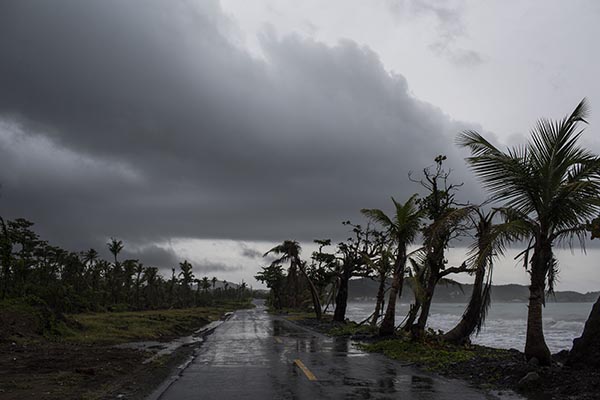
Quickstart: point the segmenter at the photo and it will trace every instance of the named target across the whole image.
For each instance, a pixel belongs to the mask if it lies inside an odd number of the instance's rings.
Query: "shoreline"
[[[380,338],[370,332],[367,327],[359,327],[356,323],[350,322],[343,324],[330,321],[319,321],[304,314],[297,315],[290,314],[283,317],[308,329],[330,336],[342,336],[347,337],[359,346],[362,350],[381,353],[392,359],[413,364],[418,368],[449,378],[463,380],[475,387],[485,391],[494,391],[497,395],[510,391],[531,400],[561,400],[566,398],[575,400],[592,400],[598,398],[597,389],[600,385],[600,371],[591,368],[577,369],[564,365],[568,352],[562,351],[552,355],[553,363],[552,367],[541,367],[534,363],[527,363],[522,352],[515,349],[502,349],[479,345],[457,346],[449,345],[434,339],[423,343],[415,343],[399,338]]]

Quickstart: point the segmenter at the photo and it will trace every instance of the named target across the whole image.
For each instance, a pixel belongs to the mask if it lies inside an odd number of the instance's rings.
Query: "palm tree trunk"
[[[451,330],[444,335],[443,339],[449,342],[457,344],[463,344],[469,341],[470,337],[476,329],[479,324],[482,317],[482,312],[484,297],[484,281],[486,269],[484,263],[477,269],[473,287],[473,291],[468,305],[459,323]]]
[[[322,314],[321,304],[317,290],[312,281],[306,272],[305,269],[300,260],[297,260],[298,266],[300,270],[306,279],[309,285],[310,290],[313,303],[313,306],[317,320],[321,320]]]
[[[528,361],[533,358],[537,359],[540,365],[551,365],[551,354],[545,342],[543,330],[542,311],[542,306],[544,305],[545,287],[545,281],[547,270],[552,260],[552,251],[550,243],[539,240],[542,243],[536,244],[532,258],[531,269],[531,279],[527,326],[526,342],[525,347],[525,356]]]
[[[432,301],[436,285],[439,279],[438,276],[437,271],[431,271],[425,290],[425,295],[421,305],[421,310],[415,329],[412,330],[413,334],[413,340],[419,340],[423,338],[425,333],[425,329],[427,322]]]
[[[297,272],[295,266],[291,266],[288,274],[287,281],[288,302],[287,307],[298,308],[299,303],[299,293]]]
[[[349,267],[344,266],[344,270],[340,277],[340,282],[338,290],[335,301],[335,307],[333,320],[337,322],[344,322],[347,305],[348,293],[348,284],[350,276]]]
[[[379,336],[389,336],[394,334],[395,328],[395,312],[396,300],[401,296],[404,276],[404,267],[406,260],[406,249],[400,248],[399,247],[394,266],[392,283],[389,296],[388,304],[385,315],[379,330]]]
[[[415,299],[415,303],[410,306],[409,312],[405,323],[403,327],[401,328],[406,332],[411,332],[414,323],[417,318],[419,311],[421,307],[421,304],[419,300]]]
[[[378,290],[375,310],[373,316],[371,320],[371,326],[375,327],[381,314],[381,312],[384,306],[385,282],[386,284],[386,273],[381,271],[379,278],[379,285]]]

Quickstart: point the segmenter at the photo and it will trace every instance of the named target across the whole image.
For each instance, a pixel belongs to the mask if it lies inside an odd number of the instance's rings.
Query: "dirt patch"
[[[55,316],[44,308],[17,303],[11,303],[0,309],[0,396],[1,400],[34,399],[84,399],[88,400],[121,398],[126,399],[143,399],[171,374],[200,345],[201,341],[189,341],[176,346],[174,351],[159,353],[154,349],[129,348],[117,345],[139,338],[165,343],[187,336],[230,311],[241,306],[229,305],[217,307],[139,312],[93,314],[82,314],[71,316]]]
[[[141,399],[155,388],[168,375],[172,368],[184,359],[192,350],[188,348],[182,349],[169,357],[157,360],[150,365],[142,365],[142,361],[148,357],[150,353],[142,351],[109,347],[87,346],[79,346],[46,342],[32,344],[0,343],[0,398],[7,400],[31,398],[46,399],[113,399],[121,393],[127,399]]]

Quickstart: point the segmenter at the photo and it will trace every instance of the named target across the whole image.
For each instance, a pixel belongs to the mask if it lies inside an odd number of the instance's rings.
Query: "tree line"
[[[24,219],[6,220],[0,216],[0,299],[23,298],[32,298],[43,302],[57,312],[67,312],[136,310],[178,308],[209,305],[219,301],[249,299],[253,294],[245,282],[235,285],[213,278],[195,276],[192,264],[186,260],[171,269],[171,275],[163,278],[158,267],[145,265],[137,259],[119,259],[124,246],[123,241],[112,238],[106,245],[112,256],[111,261],[100,258],[98,252],[92,249],[82,252],[72,252],[50,244],[38,236],[33,229],[33,223]]]
[[[600,158],[582,146],[580,140],[588,111],[585,98],[571,114],[558,121],[541,119],[532,131],[528,143],[501,150],[476,131],[464,131],[457,136],[456,143],[472,154],[465,160],[490,196],[483,204],[460,203],[455,198],[463,184],[450,182],[450,172],[444,168],[445,155],[436,156],[434,165],[423,169],[421,177],[409,175],[410,180],[424,189],[424,196],[414,195],[402,202],[392,198],[394,212],[389,215],[378,209],[362,209],[367,225],[344,222],[351,230],[351,237],[333,247],[330,240],[314,240],[319,247],[307,260],[302,260],[299,242],[288,240],[267,252],[278,256],[270,265],[263,267],[256,277],[270,288],[270,304],[275,308],[311,307],[318,318],[333,305],[333,321],[344,322],[348,296],[348,281],[354,277],[369,277],[379,282],[374,312],[365,322],[377,328],[380,335],[387,336],[402,331],[414,340],[422,340],[427,334],[427,322],[435,289],[440,284],[453,284],[452,275],[466,272],[474,277],[473,293],[458,324],[442,336],[445,341],[459,344],[464,343],[482,328],[489,306],[494,262],[503,255],[508,246],[521,246],[519,257],[530,277],[525,353],[527,360],[534,358],[542,365],[551,364],[551,355],[544,338],[542,316],[546,297],[553,292],[558,273],[558,264],[552,248],[560,244],[584,246],[585,240],[592,231],[592,238],[600,236]],[[449,265],[447,258],[448,247],[457,240],[471,240],[468,253],[461,265]],[[399,322],[395,318],[396,301],[405,289],[413,291],[414,299],[404,320]]]

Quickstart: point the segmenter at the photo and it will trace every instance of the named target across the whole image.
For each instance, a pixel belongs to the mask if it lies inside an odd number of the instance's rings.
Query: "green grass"
[[[441,371],[446,369],[457,363],[467,362],[475,358],[501,358],[507,355],[507,351],[478,347],[465,347],[457,346],[436,342],[413,342],[404,338],[383,340],[372,344],[360,344],[359,346],[364,350],[371,352],[379,352],[393,359],[415,363],[429,370],[436,371]]]
[[[341,325],[333,328],[329,330],[328,334],[334,336],[352,336],[358,334],[362,334],[369,335],[377,333],[377,328],[367,324],[360,325],[352,321],[351,321]]]
[[[88,313],[67,315],[67,324],[60,327],[56,340],[83,344],[116,344],[134,341],[157,340],[167,340],[174,337],[189,334],[212,321],[217,320],[225,313],[237,309],[250,307],[247,303],[229,303],[217,306],[180,309],[95,313]]]

